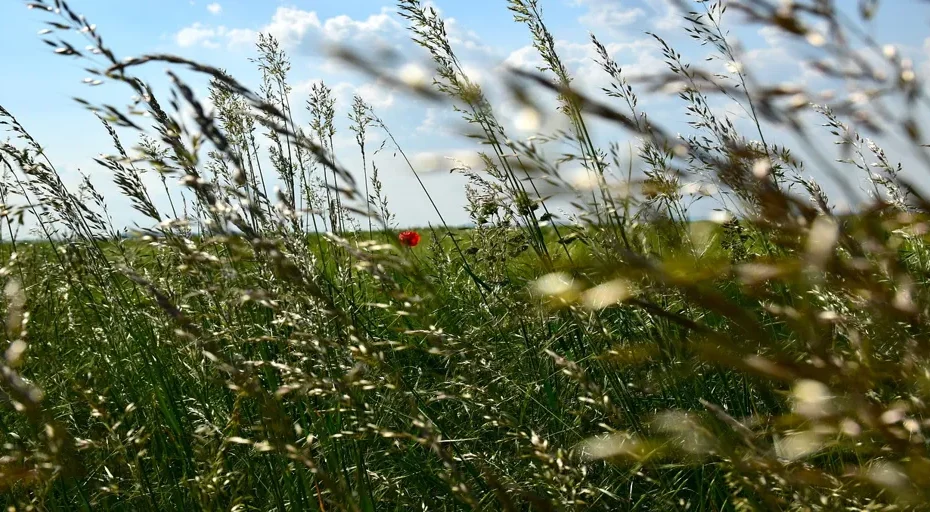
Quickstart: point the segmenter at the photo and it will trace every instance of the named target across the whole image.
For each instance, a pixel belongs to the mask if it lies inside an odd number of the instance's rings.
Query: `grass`
[[[401,0],[397,9],[436,64],[436,84],[408,84],[411,93],[456,104],[489,150],[478,157],[483,170],[465,169],[471,229],[427,225],[416,248],[400,245],[391,210],[366,134],[378,129],[409,164],[389,129],[359,97],[350,113],[364,168],[350,172],[335,163],[333,93],[323,84],[312,89],[308,127],[295,124],[287,87],[288,58],[270,35],[257,42],[263,84],[256,93],[219,70],[166,55],[120,60],[94,28],[63,2],[36,2],[56,24],[46,37],[58,53],[91,62],[71,39],[86,38],[100,79],[136,92],[151,124],[140,127],[128,111],[85,103],[112,134],[115,153],[98,160],[152,228],[124,237],[90,180],[71,191],[11,109],[0,112],[14,140],[0,146],[5,235],[0,251],[5,288],[0,423],[0,503],[12,510],[891,510],[925,508],[930,462],[926,440],[929,356],[927,202],[885,154],[843,122],[842,101],[821,113],[869,174],[878,196],[853,214],[840,215],[790,152],[764,139],[764,125],[796,115],[778,91],[754,85],[741,71],[712,86],[662,39],[656,41],[675,79],[690,84],[681,94],[696,133],[672,139],[640,111],[634,89],[598,39],[592,41],[613,84],[605,100],[582,94],[561,62],[536,1],[508,1],[517,22],[527,27],[552,75],[516,74],[515,98],[555,93],[572,129],[552,139],[592,176],[587,186],[574,186],[548,148],[507,138],[487,97],[462,71],[437,14],[414,0]],[[209,115],[177,75],[171,101],[162,104],[133,70],[154,61],[209,75],[215,115]],[[603,152],[588,133],[592,115],[639,135],[643,169],[624,168],[613,145]],[[732,61],[739,55],[722,37],[722,5],[701,3],[686,18],[696,37]],[[837,13],[764,9],[755,1],[727,4],[812,42],[808,21]],[[751,106],[756,133],[745,137],[709,106],[721,90]],[[694,221],[689,181],[717,189],[728,220]],[[908,102],[924,98],[911,78],[881,84]],[[558,219],[545,198],[554,191],[576,204],[572,218]],[[36,226],[39,241],[15,236],[23,216]],[[837,43],[820,49],[834,59],[852,50]],[[182,127],[182,105],[190,106],[197,130]],[[889,56],[885,64],[901,75],[902,63]],[[343,56],[357,66],[370,66],[363,56]],[[127,132],[139,142],[124,148]]]

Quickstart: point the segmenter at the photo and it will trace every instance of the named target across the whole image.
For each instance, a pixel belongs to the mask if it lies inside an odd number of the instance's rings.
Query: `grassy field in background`
[[[100,241],[95,248],[71,244],[19,243],[14,261],[6,244],[4,274],[23,286],[7,295],[28,313],[28,348],[15,359],[28,384],[42,390],[43,421],[55,422],[55,436],[30,424],[30,415],[13,410],[0,413],[0,425],[11,436],[7,445],[41,468],[41,445],[67,433],[70,452],[56,479],[40,487],[26,477],[40,470],[26,466],[4,498],[9,507],[33,502],[42,509],[224,510],[319,509],[354,503],[361,509],[456,509],[469,504],[492,508],[496,489],[519,489],[525,499],[585,508],[721,510],[743,500],[764,507],[760,492],[713,458],[711,446],[730,435],[725,426],[678,411],[699,411],[709,402],[732,418],[792,417],[787,387],[698,360],[693,336],[673,315],[724,328],[722,316],[695,310],[679,292],[651,294],[656,312],[635,305],[593,306],[572,284],[542,281],[537,257],[520,242],[521,231],[509,229],[458,230],[451,236],[425,230],[417,248],[399,247],[394,232],[365,233],[347,244],[309,237],[305,247],[323,251],[334,264],[309,283],[271,277],[284,270],[252,257],[244,239],[205,239]],[[749,236],[736,237],[720,224],[702,223],[691,226],[699,250],[687,254],[659,242],[675,234],[645,226],[640,237],[668,262],[670,273],[687,272],[686,280],[707,280],[736,306],[762,319],[773,353],[802,362],[807,356],[790,329],[740,292],[740,279],[727,275],[729,266],[759,250]],[[546,231],[554,276],[563,268],[591,280],[607,279],[598,272],[615,264],[589,247],[604,244],[594,229],[556,238],[551,228]],[[633,457],[616,465],[582,460],[566,452],[598,434],[605,426],[641,435],[666,434],[666,440],[629,444],[613,456]],[[926,246],[921,242],[900,251],[920,285],[927,282]],[[811,463],[839,469],[848,458],[826,444]],[[890,397],[907,389],[889,382],[877,388]],[[876,342],[875,355],[896,353],[898,348]],[[625,297],[602,296],[610,305]]]
[[[621,408],[630,428],[663,409],[699,407],[698,398],[714,401],[738,417],[782,410],[778,395],[735,373],[694,366],[678,326],[631,308],[617,307],[595,318],[567,311],[551,312],[533,294],[530,286],[540,275],[533,255],[520,243],[496,244],[485,238],[520,239],[520,232],[508,228],[495,234],[463,229],[454,233],[479,282],[468,274],[448,237],[435,238],[427,229],[419,247],[400,249],[403,259],[376,281],[369,274],[340,267],[320,276],[321,290],[351,320],[350,327],[320,318],[322,306],[302,287],[281,283],[281,290],[268,290],[265,266],[244,258],[228,260],[237,244],[193,241],[187,257],[135,240],[99,244],[112,267],[131,267],[148,283],[142,287],[124,276],[64,273],[55,267],[51,244],[21,245],[7,272],[23,281],[30,341],[22,372],[44,393],[43,408],[75,438],[82,476],[58,479],[42,496],[43,508],[67,508],[123,506],[139,510],[246,507],[323,508],[333,490],[321,490],[306,463],[271,451],[280,442],[314,454],[315,468],[338,480],[356,500],[406,511],[422,502],[430,509],[457,508],[444,500],[452,477],[478,492],[490,473],[500,478],[536,478],[540,487],[525,490],[606,507],[637,505],[649,509],[688,500],[700,509],[714,510],[731,500],[722,471],[707,467],[587,467],[586,488],[559,484],[580,469],[553,450],[578,444],[597,432],[607,413],[576,399],[586,390],[551,359],[550,350],[592,367],[592,377]],[[282,402],[272,406],[233,388],[203,354],[206,343],[219,347],[221,358],[245,367]],[[175,323],[145,288],[150,285],[192,325],[202,340],[178,333]],[[28,419],[11,412],[0,416],[4,429],[29,439]],[[567,245],[575,265],[597,260],[580,237]],[[567,264],[566,245],[551,241],[554,265]],[[704,257],[727,255],[713,232]],[[7,497],[9,506],[25,498],[22,482]],[[662,306],[674,311],[685,306],[669,295]],[[370,238],[393,244],[396,234],[382,232]],[[74,249],[62,258],[90,258],[86,250]],[[367,342],[354,347],[355,329],[363,330]],[[440,454],[461,468],[451,475]],[[327,241],[325,250],[339,251]]]

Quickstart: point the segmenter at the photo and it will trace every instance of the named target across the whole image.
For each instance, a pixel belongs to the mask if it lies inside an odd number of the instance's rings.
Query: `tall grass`
[[[486,150],[457,171],[467,175],[469,230],[448,225],[416,166],[377,113],[356,96],[350,112],[337,112],[332,90],[319,83],[301,105],[292,105],[289,58],[272,35],[259,37],[254,60],[262,79],[255,92],[219,69],[166,54],[123,59],[105,44],[97,28],[62,0],[30,2],[49,17],[44,39],[60,54],[89,67],[90,82],[125,87],[137,100],[127,109],[81,101],[111,135],[114,152],[96,159],[151,227],[125,237],[90,178],[72,191],[10,105],[0,108],[0,121],[12,137],[1,145],[5,354],[0,365],[1,500],[10,510],[105,509],[146,510],[892,510],[925,508],[930,471],[927,440],[930,350],[926,200],[891,156],[864,135],[868,130],[897,136],[913,148],[917,166],[928,162],[918,115],[927,95],[913,64],[873,40],[829,0],[790,3],[755,0],[681,3],[688,33],[733,68],[728,76],[687,62],[659,33],[653,36],[669,70],[655,76],[627,77],[597,36],[591,42],[610,84],[598,96],[585,91],[563,63],[537,0],[511,0],[506,4],[546,64],[539,73],[515,70],[508,77],[513,99],[536,118],[546,97],[555,97],[568,129],[528,140],[512,138],[482,87],[466,74],[438,13],[418,0],[399,0],[397,11],[435,64],[433,84],[408,83],[361,55],[342,52],[343,61],[432,102],[456,108]],[[814,107],[817,92],[759,83],[725,33],[733,11],[818,51],[820,68],[850,83],[849,95]],[[828,154],[808,146],[809,167],[766,132],[774,126],[810,141],[810,113],[820,115],[872,187],[873,197],[851,214],[839,214],[808,168],[828,177],[838,173]],[[421,246],[401,246],[381,175],[389,147],[416,177],[440,223],[425,230]],[[639,95],[670,87],[683,103],[692,132],[675,137],[642,109]],[[344,169],[334,141],[337,116],[349,117],[363,168]],[[134,73],[154,63],[168,66],[172,87],[166,101]],[[753,127],[745,133],[713,107],[720,96],[744,106]],[[206,109],[177,69],[209,77],[211,110]],[[720,222],[694,220],[695,197],[727,214]],[[593,124],[614,126],[617,141],[601,148]],[[636,136],[636,163],[623,157],[620,140]],[[905,117],[887,115],[883,100],[904,105]],[[862,2],[860,17],[867,19],[878,2]],[[309,125],[294,122],[299,108],[309,111]],[[384,146],[370,146],[372,132],[383,132]],[[555,206],[557,198],[573,206],[566,214]],[[580,164],[583,180],[564,171]],[[25,222],[36,237],[19,236]]]

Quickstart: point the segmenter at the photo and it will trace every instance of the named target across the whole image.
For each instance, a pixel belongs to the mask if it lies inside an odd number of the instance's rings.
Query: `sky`
[[[222,0],[214,1],[192,0],[71,0],[70,5],[90,21],[120,58],[151,53],[172,53],[223,68],[246,85],[257,89],[261,77],[253,62],[257,33],[274,34],[290,57],[292,94],[299,124],[310,120],[303,108],[311,84],[323,80],[337,97],[336,157],[347,167],[357,169],[359,161],[347,115],[354,94],[361,95],[387,124],[419,168],[444,217],[452,224],[466,224],[464,178],[446,173],[449,162],[442,157],[472,155],[477,146],[461,134],[457,115],[446,105],[433,104],[382,84],[326,55],[328,45],[345,45],[367,53],[386,45],[415,62],[424,62],[425,52],[410,41],[406,21],[398,16],[393,2],[382,0]],[[106,129],[71,98],[77,96],[127,106],[132,92],[116,83],[91,89],[80,82],[88,75],[79,61],[55,55],[36,35],[48,17],[17,0],[0,1],[0,59],[5,65],[0,85],[0,101],[43,145],[66,183],[74,187],[83,171],[106,197],[111,216],[120,227],[148,224],[119,193],[108,171],[94,163],[93,157],[113,151]],[[594,95],[609,79],[596,65],[588,34],[594,32],[629,76],[665,70],[658,44],[645,32],[652,31],[670,41],[688,61],[701,65],[711,49],[691,43],[681,28],[680,14],[665,0],[541,0],[544,17],[575,80]],[[446,21],[450,38],[470,77],[484,86],[512,138],[534,135],[519,123],[518,109],[497,87],[494,76],[506,65],[531,69],[540,63],[526,26],[514,22],[505,0],[431,0]],[[879,16],[867,29],[882,43],[893,43],[915,61],[918,73],[930,69],[929,4],[915,0],[883,1]],[[732,15],[734,37],[748,52],[745,64],[763,81],[796,82],[816,85],[819,78],[799,60],[785,39],[769,29],[736,26],[736,15]],[[390,150],[375,156],[397,224],[421,226],[438,219],[409,169]],[[685,129],[684,104],[671,96],[645,99],[653,120],[679,130]],[[614,141],[625,147],[636,141],[618,128],[594,123],[598,142]],[[142,75],[158,87],[164,87],[163,65],[146,67]],[[736,118],[740,127],[751,126],[738,105],[723,103],[718,108]],[[199,97],[208,96],[204,82],[187,73]],[[817,143],[827,148],[832,139],[825,129]],[[543,124],[546,129],[562,126],[555,117]],[[373,133],[372,148],[384,137]],[[854,0],[839,0],[853,9]]]

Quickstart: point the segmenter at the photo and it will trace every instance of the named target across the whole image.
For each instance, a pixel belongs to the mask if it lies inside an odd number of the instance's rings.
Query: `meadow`
[[[929,200],[902,166],[868,137],[869,132],[893,133],[915,149],[917,167],[928,162],[918,114],[928,97],[914,65],[861,34],[830,0],[689,2],[683,15],[695,40],[732,62],[739,58],[720,27],[742,16],[819,50],[842,79],[861,87],[815,109],[851,156],[838,164],[827,157],[804,164],[789,150],[764,139],[769,122],[800,131],[818,93],[755,83],[738,67],[727,77],[690,65],[657,35],[656,44],[669,69],[659,77],[626,77],[596,37],[600,66],[613,82],[597,98],[582,92],[563,65],[536,0],[507,1],[518,30],[527,30],[548,67],[512,73],[512,93],[529,110],[554,97],[570,128],[537,140],[509,139],[482,89],[463,72],[439,14],[417,0],[399,0],[397,10],[435,65],[434,82],[410,82],[379,68],[365,55],[344,53],[344,62],[461,113],[486,150],[477,157],[482,167],[465,169],[470,226],[397,226],[387,196],[368,136],[383,132],[393,154],[419,172],[374,110],[357,97],[350,112],[336,112],[331,90],[320,84],[309,96],[310,126],[295,125],[287,76],[291,61],[274,38],[263,34],[255,47],[264,82],[254,91],[219,69],[168,54],[123,58],[103,42],[105,32],[62,0],[31,1],[51,22],[43,36],[58,55],[80,61],[98,81],[138,96],[129,108],[87,102],[89,123],[104,123],[114,142],[97,160],[151,227],[125,232],[90,179],[70,189],[36,138],[14,103],[0,106],[0,122],[11,138],[0,145],[1,280],[4,287],[0,392],[0,502],[9,510],[346,510],[918,510],[928,508],[930,402]],[[876,193],[852,212],[840,212],[808,170],[838,165],[862,174]],[[638,95],[671,84],[694,133],[673,136],[639,109]],[[636,138],[640,169],[634,169],[588,134],[593,118]],[[350,116],[363,168],[345,169],[333,147],[334,116]],[[755,125],[745,134],[709,106],[721,95],[747,105]],[[174,87],[161,98],[135,72],[150,63],[169,68]],[[210,77],[210,110],[205,109],[175,69]],[[718,205],[721,215],[697,220],[690,212],[695,194]],[[911,115],[881,117],[877,98],[898,99]],[[874,49],[885,75],[867,74],[859,56]],[[562,172],[572,164],[588,171],[581,183]],[[569,216],[550,208],[552,199],[572,204]],[[872,16],[878,2],[862,2],[861,17]],[[424,184],[424,209],[439,209]],[[858,93],[876,101],[849,100]]]

